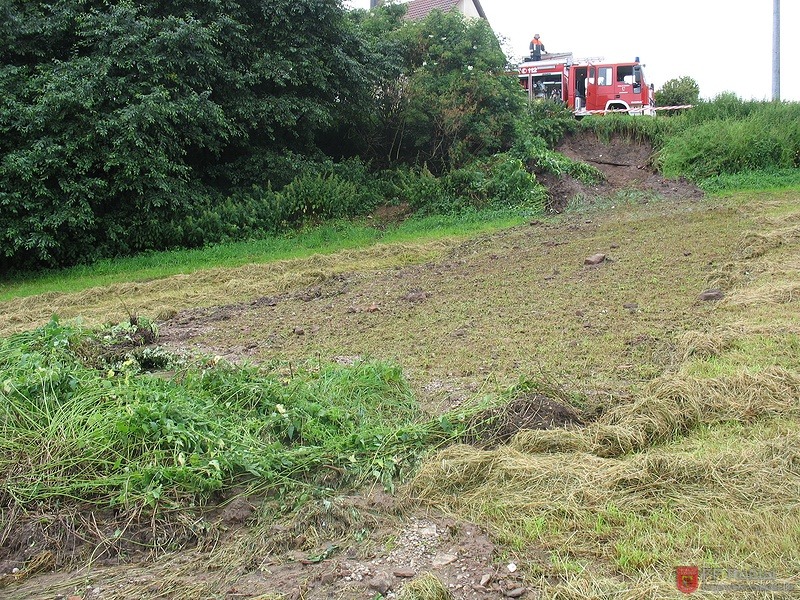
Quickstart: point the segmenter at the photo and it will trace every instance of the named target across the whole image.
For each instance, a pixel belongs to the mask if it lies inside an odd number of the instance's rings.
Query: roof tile
[[[457,7],[459,0],[412,0],[408,5],[406,19],[413,20],[417,20],[425,18],[432,10],[440,10],[444,12],[449,12]]]

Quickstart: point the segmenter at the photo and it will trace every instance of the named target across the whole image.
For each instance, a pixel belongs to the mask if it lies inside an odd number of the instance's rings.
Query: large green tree
[[[368,87],[360,44],[338,0],[173,0],[169,1],[3,0],[0,4],[0,270],[46,264],[67,264],[100,256],[174,245],[173,232],[161,227],[225,191],[273,179],[285,182],[290,175],[280,157],[287,152],[313,153],[318,139],[363,102]]]
[[[358,24],[370,56],[374,84],[373,109],[367,112],[360,129],[365,144],[364,153],[385,165],[399,162],[425,164],[436,173],[459,167],[477,157],[486,156],[509,148],[515,140],[515,126],[524,111],[525,99],[516,77],[507,74],[507,60],[488,22],[482,19],[469,19],[457,12],[434,11],[422,21],[410,22],[402,19],[404,6],[390,6],[363,14]]]

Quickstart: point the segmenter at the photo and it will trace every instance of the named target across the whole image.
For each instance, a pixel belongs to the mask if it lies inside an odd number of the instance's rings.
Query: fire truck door
[[[586,107],[587,81],[587,77],[588,71],[587,67],[573,67],[572,75],[573,87],[571,95],[575,102],[570,104],[577,110]]]

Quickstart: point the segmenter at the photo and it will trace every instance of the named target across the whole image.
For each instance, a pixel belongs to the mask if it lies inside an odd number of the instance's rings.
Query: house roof
[[[457,8],[460,0],[411,0],[408,5],[406,18],[410,20],[416,20],[424,18],[433,10],[440,10],[444,12],[448,12]],[[464,0],[468,2],[473,2],[479,14],[483,19],[487,18],[479,0]]]

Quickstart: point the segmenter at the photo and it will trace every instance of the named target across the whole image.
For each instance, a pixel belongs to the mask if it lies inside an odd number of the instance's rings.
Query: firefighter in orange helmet
[[[535,61],[541,60],[541,55],[546,52],[544,45],[540,39],[540,35],[537,33],[531,41],[530,46],[531,59]]]

